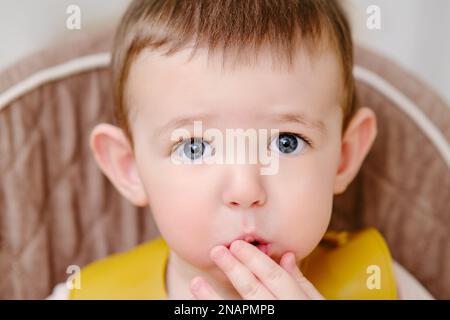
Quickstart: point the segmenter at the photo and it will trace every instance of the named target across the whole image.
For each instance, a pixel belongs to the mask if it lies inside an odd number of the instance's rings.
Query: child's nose
[[[255,165],[231,165],[226,173],[226,180],[223,193],[223,200],[226,205],[232,208],[238,207],[243,208],[257,207],[265,204],[267,196],[265,188],[263,184],[263,176],[261,176],[259,166]]]

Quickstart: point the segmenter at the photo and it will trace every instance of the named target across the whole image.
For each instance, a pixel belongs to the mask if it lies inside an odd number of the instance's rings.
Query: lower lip
[[[261,244],[257,245],[257,248],[265,254],[268,255],[268,244]]]

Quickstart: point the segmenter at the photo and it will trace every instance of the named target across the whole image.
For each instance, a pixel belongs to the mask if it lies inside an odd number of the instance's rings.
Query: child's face
[[[221,70],[221,59],[211,60],[208,66],[205,52],[200,52],[188,63],[188,50],[167,58],[149,50],[142,52],[132,65],[128,80],[127,100],[130,110],[130,124],[135,146],[135,157],[138,174],[143,185],[157,226],[173,252],[193,266],[213,269],[215,265],[209,256],[211,248],[220,244],[227,244],[245,232],[254,232],[269,242],[269,254],[276,262],[287,251],[294,251],[298,260],[305,257],[318,243],[327,229],[331,215],[336,175],[340,163],[342,112],[338,102],[342,88],[339,65],[335,54],[329,49],[311,60],[305,52],[300,52],[291,69],[272,69],[270,55],[261,54],[256,64]],[[300,134],[311,141],[312,147],[290,135],[286,136],[291,149],[276,150],[276,143],[268,148],[279,153],[279,169],[274,175],[261,175],[259,164],[224,164],[176,165],[172,160],[171,151],[176,142],[171,140],[171,134],[177,127],[159,129],[179,117],[190,117],[182,126],[193,133],[194,120],[202,121],[203,130],[215,127],[225,134],[225,129],[278,129],[280,133],[286,132]],[[308,126],[286,115],[303,116],[304,121],[317,124]],[[187,158],[180,147],[176,152]],[[295,152],[285,153],[295,147]]]

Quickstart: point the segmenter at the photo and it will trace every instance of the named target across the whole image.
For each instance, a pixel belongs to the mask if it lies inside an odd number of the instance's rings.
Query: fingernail
[[[243,242],[245,242],[241,240],[237,240],[233,242],[230,247],[230,250],[235,253],[239,251],[243,246]]]
[[[293,264],[296,265],[295,256],[295,254],[291,252],[289,252],[288,255],[288,259],[292,265]]]
[[[211,257],[214,259],[220,259],[225,253],[225,248],[223,247],[224,246],[214,247],[211,253]]]
[[[191,285],[191,289],[196,292],[199,291],[202,285],[202,281],[201,278],[197,278],[194,280],[193,281]]]

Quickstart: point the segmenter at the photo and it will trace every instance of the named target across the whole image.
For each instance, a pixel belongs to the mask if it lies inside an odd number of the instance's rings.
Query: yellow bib
[[[353,233],[328,231],[321,242],[311,254],[303,260],[300,267],[306,278],[310,280],[326,299],[397,299],[396,285],[393,273],[391,256],[384,240],[377,230],[371,228]],[[157,238],[136,247],[128,252],[112,255],[89,265],[81,270],[80,279],[81,288],[71,290],[69,299],[168,299],[165,283],[166,269],[169,253],[169,249],[165,241],[161,238]]]

